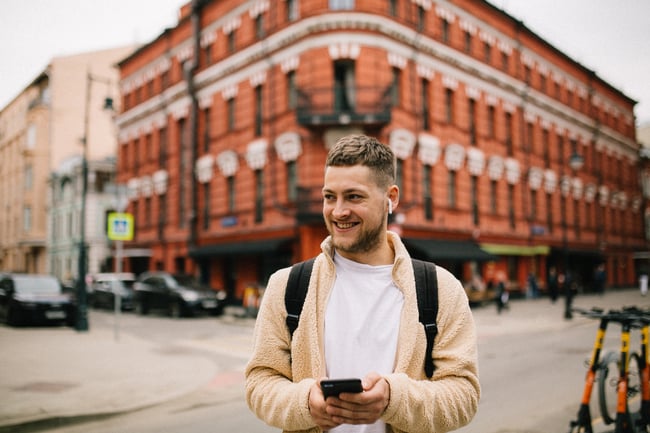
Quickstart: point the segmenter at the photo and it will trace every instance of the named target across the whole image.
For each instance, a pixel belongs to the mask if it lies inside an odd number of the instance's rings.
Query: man
[[[460,283],[445,269],[437,267],[439,308],[437,324],[439,330],[433,349],[435,372],[431,380],[425,376],[426,338],[423,327],[419,321],[413,266],[408,253],[397,234],[387,231],[387,216],[399,204],[399,190],[395,183],[395,158],[390,148],[367,136],[353,135],[341,138],[328,154],[323,187],[323,216],[330,235],[321,245],[322,250],[315,262],[298,327],[291,338],[285,322],[284,294],[290,268],[282,269],[271,276],[256,323],[253,354],[246,368],[247,402],[255,414],[265,422],[286,431],[319,432],[447,432],[469,423],[477,409],[480,394],[475,326],[466,295]],[[323,378],[362,377],[363,392],[342,394],[324,399],[319,383]]]

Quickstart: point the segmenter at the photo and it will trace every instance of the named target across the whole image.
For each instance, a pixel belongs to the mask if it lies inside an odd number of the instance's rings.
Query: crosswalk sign
[[[133,215],[129,213],[123,213],[113,212],[108,215],[107,231],[108,239],[116,241],[129,241],[133,239],[134,231],[134,226]]]

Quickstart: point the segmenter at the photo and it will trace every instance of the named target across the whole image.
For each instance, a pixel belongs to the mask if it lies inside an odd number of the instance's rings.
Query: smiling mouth
[[[359,223],[350,223],[334,222],[335,226],[340,229],[349,229],[353,227]]]

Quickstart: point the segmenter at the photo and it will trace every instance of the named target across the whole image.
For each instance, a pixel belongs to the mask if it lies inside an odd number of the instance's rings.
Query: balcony
[[[300,225],[308,225],[314,223],[323,223],[322,210],[323,201],[321,189],[320,187],[309,187],[299,186],[297,191],[296,220]]]
[[[297,104],[296,109],[298,123],[304,126],[334,126],[347,125],[380,126],[389,123],[391,119],[392,97],[391,87],[385,88],[359,86],[353,87],[333,86],[325,88],[317,88],[297,89]]]

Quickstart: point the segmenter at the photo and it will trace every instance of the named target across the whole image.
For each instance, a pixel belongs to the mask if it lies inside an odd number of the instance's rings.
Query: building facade
[[[549,266],[571,272],[589,291],[596,266],[605,262],[609,286],[630,285],[635,279],[633,252],[644,248],[639,177],[639,146],[635,138],[634,101],[501,10],[484,1],[378,0],[194,1],[181,8],[178,23],[120,63],[122,111],[119,117],[118,181],[128,187],[129,209],[135,216],[135,240],[127,244],[126,270],[162,269],[193,273],[239,299],[247,286],[264,284],[272,271],[316,254],[326,234],[321,215],[321,188],[326,152],[336,139],[351,132],[372,135],[391,146],[397,157],[401,201],[389,226],[401,234],[412,255],[444,264],[464,282],[493,279],[499,271],[505,272],[516,290],[524,290],[530,273],[544,286]]]
[[[81,165],[85,139],[91,187],[87,196],[88,209],[87,219],[89,254],[97,259],[90,261],[89,271],[98,273],[100,262],[108,255],[103,212],[99,208],[103,200],[93,187],[98,182],[115,184],[116,134],[112,113],[104,111],[105,98],[117,98],[118,70],[114,67],[117,61],[133,52],[135,46],[130,46],[53,58],[43,71],[0,112],[0,256],[0,270],[36,273],[51,273],[63,280],[76,278],[80,236]]]

